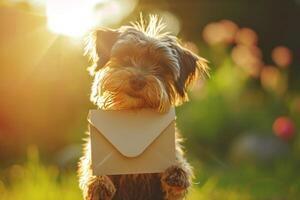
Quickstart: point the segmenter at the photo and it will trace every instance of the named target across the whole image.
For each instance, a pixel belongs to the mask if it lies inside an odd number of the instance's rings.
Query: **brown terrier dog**
[[[132,109],[151,108],[158,112],[166,112],[172,106],[176,106],[188,100],[187,95],[187,88],[190,84],[196,78],[197,74],[204,75],[207,71],[207,66],[206,61],[181,46],[176,38],[166,33],[162,33],[164,26],[160,19],[154,16],[150,16],[150,20],[147,26],[142,20],[138,23],[122,27],[116,30],[106,29],[96,30],[92,35],[87,46],[87,49],[92,59],[94,64],[90,69],[95,78],[92,86],[91,101],[97,105],[101,109],[113,110]],[[84,155],[81,159],[79,165],[80,188],[82,189],[84,200],[179,200],[184,198],[191,184],[193,174],[192,169],[184,157],[179,137],[177,137],[176,146],[176,165],[170,167],[163,173],[104,176],[96,176],[92,175],[91,166],[91,161],[90,142],[88,140],[84,149]]]

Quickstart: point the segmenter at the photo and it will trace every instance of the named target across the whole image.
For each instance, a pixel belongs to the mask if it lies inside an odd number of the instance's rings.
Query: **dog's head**
[[[207,68],[206,61],[180,45],[176,38],[166,33],[162,33],[164,26],[157,17],[152,16],[147,26],[144,25],[144,22],[122,27],[116,30],[106,29],[100,29],[93,32],[88,42],[87,49],[93,61],[93,66],[90,67],[90,71],[95,77],[92,88],[91,99],[97,106],[103,109],[112,109],[116,110],[127,109],[152,108],[160,112],[167,111],[171,105],[178,105],[187,100],[187,88],[199,74],[201,75],[207,73]]]

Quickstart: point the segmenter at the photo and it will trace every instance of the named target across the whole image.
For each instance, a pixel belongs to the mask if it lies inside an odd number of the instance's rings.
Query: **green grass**
[[[77,180],[75,172],[71,173],[66,172],[64,173],[60,172],[56,166],[43,166],[39,161],[37,149],[33,148],[29,150],[29,157],[28,162],[24,165],[15,165],[4,171],[0,179],[0,200],[77,200],[81,199],[81,194],[79,189],[77,186]]]
[[[298,167],[292,163],[284,162],[271,167],[262,167],[258,168],[250,165],[238,168],[222,166],[223,167],[205,164],[195,164],[197,170],[195,182],[193,189],[186,200],[295,200],[300,199],[300,178],[298,171]],[[39,162],[37,150],[31,148],[27,164],[21,165],[15,165],[6,170],[0,171],[0,200],[78,200],[82,199],[80,191],[78,187],[75,171],[69,172],[60,172],[56,166],[47,166],[43,165]]]
[[[263,166],[257,167],[252,165],[236,167],[222,166],[205,165],[198,168],[196,177],[198,177],[199,184],[190,195],[190,200],[200,200],[204,199],[215,200],[286,200],[296,200],[300,199],[300,177],[298,171],[298,167],[293,165],[293,163],[285,162],[283,163],[277,163],[276,165],[268,166]]]

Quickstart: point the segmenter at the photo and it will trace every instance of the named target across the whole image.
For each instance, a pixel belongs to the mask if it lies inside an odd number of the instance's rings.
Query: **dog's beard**
[[[99,108],[109,110],[122,110],[133,109],[150,108],[155,110],[159,112],[166,112],[170,107],[170,102],[169,98],[168,93],[162,80],[157,77],[153,75],[146,75],[146,85],[142,90],[138,91],[134,91],[131,87],[129,83],[130,77],[135,73],[134,70],[126,69],[112,68],[108,67],[101,70],[96,74],[92,90],[91,100],[96,103]]]

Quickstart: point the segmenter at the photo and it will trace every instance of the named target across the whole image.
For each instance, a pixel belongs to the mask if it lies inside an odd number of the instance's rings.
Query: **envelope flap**
[[[153,111],[149,109],[144,109],[136,111],[116,111],[94,110],[90,110],[89,116],[89,120],[90,124],[94,126],[119,152],[125,156],[130,157],[135,157],[141,154],[175,119],[175,109],[171,108],[168,113],[161,114]]]

